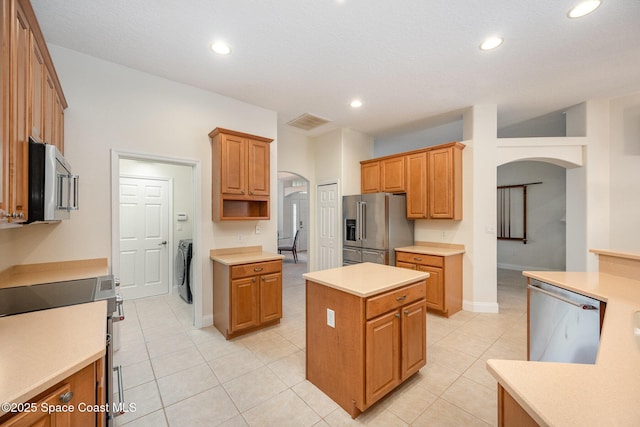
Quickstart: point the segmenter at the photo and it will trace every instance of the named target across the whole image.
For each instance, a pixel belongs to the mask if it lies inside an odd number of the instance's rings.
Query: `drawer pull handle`
[[[418,261],[418,262],[422,261],[422,258],[418,257],[414,257],[414,259],[413,257],[414,261]]]
[[[258,272],[263,271],[263,268],[261,267],[257,267],[253,269],[255,271],[253,272]]]
[[[59,400],[63,403],[67,403],[71,401],[73,398],[73,392],[71,391],[69,391],[64,393],[59,396]]]
[[[409,310],[404,310],[404,314],[407,315],[409,315]]]
[[[406,295],[402,295],[402,296],[396,298],[397,301],[400,302],[405,300],[406,299]]]

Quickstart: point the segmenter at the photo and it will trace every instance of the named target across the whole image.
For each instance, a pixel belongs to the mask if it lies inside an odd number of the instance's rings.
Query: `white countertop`
[[[303,274],[303,277],[307,280],[334,288],[342,291],[362,297],[366,297],[425,279],[429,278],[429,273],[379,264],[371,263],[361,263],[347,266],[313,272]]]
[[[607,302],[597,359],[595,365],[503,360],[487,360],[487,368],[498,381],[511,395],[540,425],[561,426],[602,426],[606,425],[627,426],[640,425],[640,337],[634,335],[633,314],[640,309],[640,281],[604,273],[592,272],[523,272],[524,275]]]
[[[280,254],[264,251],[263,251],[261,246],[255,246],[251,247],[246,247],[210,250],[210,259],[214,261],[228,266],[267,261],[284,259],[286,257]]]
[[[465,249],[455,248],[450,248],[433,246],[417,245],[395,248],[395,252],[404,252],[417,253],[426,255],[445,256],[451,256],[465,253]]]
[[[95,302],[39,311],[0,318],[0,402],[25,402],[105,355],[106,331],[106,317],[107,305],[106,301]],[[0,409],[0,415],[6,413]]]

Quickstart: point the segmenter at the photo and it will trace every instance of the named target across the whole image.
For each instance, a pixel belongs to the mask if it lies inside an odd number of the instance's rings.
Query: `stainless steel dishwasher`
[[[596,360],[600,340],[601,310],[604,310],[604,303],[598,300],[545,283],[531,278],[528,287],[529,307],[528,311],[529,321],[529,361],[544,361],[593,364]]]

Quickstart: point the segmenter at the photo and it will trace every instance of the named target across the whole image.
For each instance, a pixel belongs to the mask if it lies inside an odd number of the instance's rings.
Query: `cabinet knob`
[[[242,189],[241,194],[244,195],[245,193],[244,189],[243,191]]]
[[[254,272],[258,272],[263,271],[263,268],[261,267],[256,267],[252,270],[254,270]]]
[[[250,195],[254,195],[254,192],[252,191],[249,192]]]
[[[63,403],[67,403],[71,401],[73,398],[73,392],[71,391],[69,391],[64,393],[59,396],[59,400]]]
[[[404,310],[404,314],[407,315],[409,315],[409,310]]]
[[[398,312],[397,314],[396,312],[395,317],[400,318],[401,316]]]
[[[406,299],[406,295],[402,295],[402,296],[396,298],[396,300],[400,302],[400,301],[404,301]]]
[[[256,282],[256,278],[252,278],[252,282],[255,283]]]
[[[422,261],[422,258],[418,257],[414,257],[414,260],[419,262]]]

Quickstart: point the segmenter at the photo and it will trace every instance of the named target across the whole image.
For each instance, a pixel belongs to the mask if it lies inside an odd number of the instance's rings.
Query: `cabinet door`
[[[381,187],[381,191],[385,192],[402,193],[406,191],[405,180],[405,157],[403,156],[382,160],[380,165]]]
[[[400,381],[400,311],[394,311],[366,322],[366,349],[365,400],[367,404],[374,402],[398,385]]]
[[[51,413],[41,410],[42,407],[46,408],[50,406],[62,405],[59,397],[67,393],[71,392],[71,386],[68,384],[64,384],[42,399],[34,403],[37,409],[31,412],[22,412],[10,418],[5,422],[0,425],[0,427],[16,427],[39,426],[46,426],[65,427],[71,425],[71,411],[52,411]]]
[[[429,214],[430,218],[439,219],[461,219],[461,212],[456,212],[455,208],[456,201],[456,197],[461,198],[462,194],[456,194],[456,185],[459,184],[456,180],[454,164],[454,148],[450,147],[428,151],[428,174]]]
[[[406,204],[407,208],[407,218],[412,219],[422,219],[427,217],[427,201],[428,197],[427,188],[427,153],[423,152],[407,156],[407,162],[406,166],[407,170]]]
[[[275,274],[263,275],[260,279],[260,322],[264,323],[279,319],[282,317],[282,273],[276,273]]]
[[[426,279],[427,284],[426,301],[428,307],[443,311],[444,309],[444,278],[443,269],[439,267],[424,266],[420,265],[418,270],[430,273],[430,277]]]
[[[224,194],[237,195],[245,195],[246,187],[245,181],[246,177],[246,141],[240,137],[232,135],[221,135],[221,191]]]
[[[404,380],[416,372],[426,364],[426,305],[424,300],[420,301],[402,308],[401,334],[402,350],[401,378]]]
[[[42,54],[34,36],[32,33],[31,38],[31,102],[30,129],[34,137],[40,141],[43,141],[44,119],[44,87],[46,68]]]
[[[10,2],[4,1],[0,5],[0,20],[1,24],[0,29],[0,224],[8,222],[6,215],[8,208],[8,195],[9,173],[8,163],[9,159],[8,149],[9,145],[9,104],[10,83],[9,78],[10,51],[8,47],[10,42],[10,30],[11,26],[6,23],[10,22]]]
[[[45,70],[44,79],[44,89],[43,112],[43,126],[44,128],[42,134],[43,142],[56,145],[54,143],[54,116],[56,92],[53,79],[48,70]]]
[[[259,325],[259,294],[260,288],[256,277],[234,280],[231,283],[231,299],[230,303],[231,307],[231,322],[230,326],[231,332],[236,332],[240,330],[253,327]]]
[[[361,165],[361,194],[380,192],[380,162],[376,161],[377,162],[366,163]]]
[[[12,133],[10,137],[9,154],[9,212],[17,215],[13,222],[26,222],[28,210],[27,202],[28,198],[28,171],[29,97],[30,45],[31,35],[27,19],[20,5],[16,2],[13,30],[14,41],[11,56],[13,64],[12,70],[13,74],[12,81],[12,115],[10,112],[10,118]]]
[[[53,115],[52,119],[53,127],[52,142],[58,149],[64,155],[64,138],[63,134],[64,130],[64,116],[62,104],[56,92],[54,94]]]
[[[413,270],[417,270],[417,268],[416,264],[409,263],[400,261],[396,261],[396,267],[404,268]]]
[[[248,170],[248,196],[269,196],[270,188],[269,178],[270,174],[270,144],[260,141],[248,140],[247,144],[248,148],[248,160],[247,164]]]

